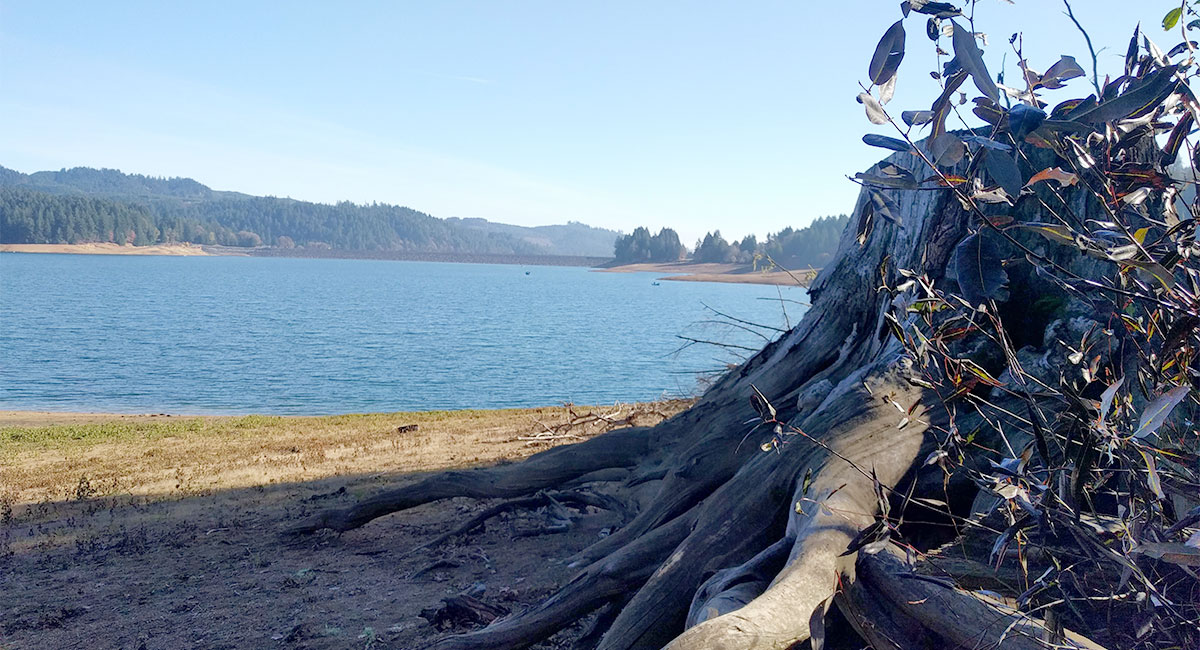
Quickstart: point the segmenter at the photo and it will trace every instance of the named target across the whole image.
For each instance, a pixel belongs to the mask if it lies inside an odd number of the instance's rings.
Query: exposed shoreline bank
[[[316,248],[286,248],[270,247],[246,248],[189,244],[158,244],[146,246],[121,245],[107,242],[74,244],[0,244],[0,252],[52,254],[70,254],[202,256],[269,257],[336,259],[353,259],[494,264],[541,266],[596,266],[607,262],[609,258],[578,256],[494,254],[482,253],[451,253],[374,250],[351,250]]]
[[[128,255],[191,256],[199,256],[212,255],[201,246],[192,244],[160,244],[145,246],[122,245],[108,242],[96,242],[79,244],[0,244],[0,252],[53,254]]]
[[[494,417],[506,417],[510,415],[532,415],[576,411],[624,410],[687,404],[695,400],[688,398],[670,398],[644,402],[619,402],[607,405],[556,405],[521,407],[441,410],[361,412],[330,414],[279,415],[260,413],[174,413],[162,412],[130,413],[91,411],[63,411],[20,409],[0,409],[0,433],[9,428],[33,428],[99,424],[115,422],[129,424],[160,423],[187,420],[222,422],[248,418],[264,418],[293,421],[301,423],[350,418],[402,418],[407,417],[423,420],[435,419],[441,421]]]
[[[23,428],[0,421],[0,599],[5,616],[2,646],[15,648],[136,647],[152,634],[151,647],[423,648],[440,631],[421,616],[423,609],[482,580],[511,607],[531,607],[575,573],[555,560],[575,554],[623,522],[617,514],[604,509],[582,514],[565,533],[514,538],[512,525],[537,527],[538,511],[514,512],[510,521],[485,526],[422,552],[410,552],[492,506],[490,500],[448,499],[425,504],[368,527],[363,533],[305,543],[283,543],[280,533],[317,509],[340,506],[411,483],[430,472],[517,461],[556,445],[578,442],[619,426],[651,426],[690,405],[688,401],[587,407],[351,415],[316,417],[221,416],[182,417],[22,412],[48,426]],[[470,553],[485,557],[489,572],[467,561],[429,563]]]
[[[131,414],[0,410],[0,458],[6,467],[8,499],[27,504],[46,499],[65,498],[63,490],[84,474],[91,483],[118,479],[123,493],[148,496],[172,493],[174,476],[181,468],[194,477],[194,487],[205,490],[242,488],[270,483],[312,480],[377,472],[415,472],[500,462],[519,458],[549,446],[577,441],[616,427],[654,424],[689,407],[695,400],[673,399],[660,401],[593,406],[569,405],[525,408],[367,413],[315,416]]]
[[[754,269],[749,265],[682,262],[678,263],[638,263],[593,269],[602,272],[647,272],[665,274],[658,280],[671,281],[685,281],[792,286],[809,286],[816,272],[810,269],[789,272],[780,270],[764,271]]]

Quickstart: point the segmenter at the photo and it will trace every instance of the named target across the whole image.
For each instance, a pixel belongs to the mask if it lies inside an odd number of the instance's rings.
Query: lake
[[[584,268],[327,259],[0,254],[0,409],[199,414],[306,414],[542,406],[560,403],[597,404],[696,394],[697,372],[715,370],[734,358],[724,349],[699,344],[680,351],[681,335],[754,347],[764,340],[735,327],[702,322],[717,318],[705,305],[738,318],[779,328],[798,319],[804,308],[792,301],[806,301],[804,289],[694,282],[653,282],[655,276],[643,273],[597,273]]]

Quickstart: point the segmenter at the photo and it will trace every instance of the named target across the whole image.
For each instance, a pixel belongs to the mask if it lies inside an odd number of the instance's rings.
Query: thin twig
[[[1066,14],[1082,34],[1085,39],[1093,65],[1092,76],[1092,81],[1093,85],[1096,90],[1098,99],[1101,94],[1102,90],[1098,81],[1098,58],[1089,35],[1074,15],[1068,0],[1063,0],[1066,10]]]

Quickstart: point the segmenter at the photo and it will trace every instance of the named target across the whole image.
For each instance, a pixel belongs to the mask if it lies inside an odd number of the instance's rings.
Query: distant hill
[[[555,225],[528,227],[492,222],[479,218],[452,218],[446,220],[464,227],[487,232],[509,235],[552,251],[556,255],[603,257],[612,257],[615,242],[620,233],[617,231],[594,227],[578,222],[570,221],[564,225]]]
[[[74,243],[104,241],[142,245],[179,242],[244,247],[270,246],[361,251],[398,251],[457,254],[610,256],[617,233],[572,222],[565,225],[532,228],[494,223],[481,219],[440,219],[406,207],[383,204],[359,205],[347,202],[332,205],[214,190],[190,178],[161,178],[86,167],[26,174],[0,166],[0,243]]]
[[[56,171],[44,171],[26,174],[7,169],[0,173],[0,183],[7,185],[21,185],[31,189],[60,194],[87,194],[113,198],[208,200],[219,198],[250,198],[246,194],[215,191],[190,178],[162,178],[123,173],[118,170],[78,167]]]

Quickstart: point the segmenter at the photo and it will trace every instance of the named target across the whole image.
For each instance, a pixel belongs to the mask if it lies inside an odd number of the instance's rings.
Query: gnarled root
[[[657,439],[654,429],[640,427],[610,432],[577,444],[557,447],[539,453],[519,463],[462,471],[441,472],[423,479],[412,485],[386,491],[348,507],[323,511],[286,530],[285,535],[311,534],[326,528],[339,532],[351,530],[379,517],[441,499],[463,496],[481,498],[510,498],[528,495],[542,489],[558,487],[570,480],[601,469],[617,467],[632,467],[653,448],[652,441]]]
[[[939,648],[952,647],[1015,650],[1047,650],[1051,649],[1104,650],[1102,646],[1083,636],[1070,631],[1064,631],[1061,638],[1054,639],[1042,620],[1014,609],[981,594],[965,591],[944,582],[913,573],[906,563],[887,550],[876,553],[861,553],[857,561],[856,578],[839,604],[857,629],[878,648],[904,647],[910,648],[923,646],[897,644],[896,639],[906,643],[918,634]],[[897,625],[892,629],[886,629],[888,624]]]
[[[522,648],[535,643],[626,592],[637,589],[680,541],[688,534],[695,520],[694,513],[687,513],[637,540],[617,553],[588,567],[555,594],[535,608],[515,617],[500,620],[479,631],[443,639],[430,646],[430,650],[493,650]]]
[[[592,507],[610,510],[620,515],[623,523],[633,516],[625,505],[613,497],[585,492],[571,491],[573,492],[540,492],[533,496],[510,500],[488,508],[457,527],[409,550],[406,556],[439,545],[452,537],[467,533],[484,524],[488,519],[516,509],[555,505],[560,503],[573,505],[578,508]]]
[[[707,602],[692,610],[692,619],[704,621],[684,632],[667,647],[671,650],[729,649],[748,650],[783,650],[809,637],[809,614],[821,606],[836,592],[840,575],[854,556],[841,557],[860,530],[872,522],[880,504],[873,475],[884,485],[895,485],[908,472],[923,443],[925,426],[913,423],[903,426],[894,404],[899,404],[910,418],[918,421],[924,412],[918,405],[922,392],[905,381],[900,365],[891,365],[870,375],[855,374],[840,384],[823,407],[805,420],[801,430],[817,432],[822,423],[834,423],[820,436],[825,448],[806,440],[791,440],[790,445],[808,445],[791,475],[798,478],[787,538],[793,539],[787,564],[766,590],[744,606],[727,612],[719,608],[736,600],[728,598],[713,607],[717,616],[707,618]],[[708,602],[718,603],[720,595]]]

